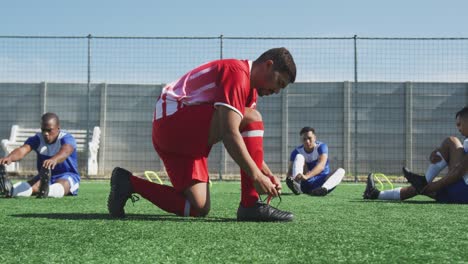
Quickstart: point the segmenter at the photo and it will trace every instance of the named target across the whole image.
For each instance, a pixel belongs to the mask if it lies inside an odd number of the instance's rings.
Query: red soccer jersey
[[[154,120],[159,119],[163,117],[171,115],[181,108],[186,106],[204,104],[222,105],[228,107],[243,116],[246,107],[255,108],[257,99],[257,90],[250,86],[250,74],[252,62],[245,60],[226,59],[213,61],[202,65],[190,71],[177,80],[169,84],[164,87],[156,104]]]

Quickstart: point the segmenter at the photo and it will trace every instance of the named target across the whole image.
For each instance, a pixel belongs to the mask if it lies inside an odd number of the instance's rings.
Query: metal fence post
[[[288,140],[289,136],[289,120],[288,118],[289,112],[288,97],[289,89],[285,89],[281,92],[282,102],[282,112],[281,116],[282,120],[281,133],[281,149],[281,168],[282,172],[281,173],[286,175],[287,174],[288,166],[288,150],[289,144]]]
[[[90,111],[91,113],[90,105],[90,101],[91,97],[90,93],[91,73],[91,40],[92,36],[90,33],[87,37],[87,45],[88,43],[87,50],[87,118],[86,123],[87,123],[86,127],[87,127],[86,131],[85,149],[87,149],[89,145],[90,127]],[[85,170],[87,177],[89,172],[88,170],[88,166],[86,166],[86,170]],[[86,151],[87,155],[86,158],[89,159],[89,153],[90,152]]]
[[[358,106],[357,102],[358,96],[358,76],[357,47],[357,35],[354,35],[353,40],[354,38],[354,91],[353,95],[354,105],[354,181],[357,182],[358,180],[358,152],[357,148],[358,144]]]
[[[345,81],[343,87],[344,88],[343,93],[343,151],[343,167],[347,171],[351,169],[351,152],[352,148],[351,131],[351,122],[352,98],[351,94],[352,86],[349,81]]]
[[[412,99],[413,93],[413,86],[411,82],[406,82],[405,85],[405,95],[404,93],[405,99],[405,147],[406,151],[405,152],[406,162],[405,162],[407,167],[412,168],[413,152],[412,153],[413,145],[412,137],[413,129],[413,97]]]

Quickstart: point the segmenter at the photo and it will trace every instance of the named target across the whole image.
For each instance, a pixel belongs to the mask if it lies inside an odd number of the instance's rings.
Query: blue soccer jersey
[[[316,141],[316,146],[313,150],[313,151],[309,153],[305,151],[304,146],[302,145],[298,147],[293,150],[290,156],[290,162],[294,162],[296,155],[301,154],[304,156],[308,171],[312,170],[312,169],[317,165],[319,156],[323,154],[328,154],[328,147],[325,143],[318,141]],[[324,169],[320,174],[328,175],[330,171],[328,158]]]
[[[26,140],[25,144],[30,145],[33,150],[37,153],[37,166],[38,172],[40,169],[44,161],[45,160],[49,159],[60,151],[61,146],[68,144],[72,146],[74,150],[70,156],[63,162],[57,165],[52,171],[52,176],[61,174],[66,173],[71,173],[75,174],[79,176],[78,168],[77,151],[77,146],[76,141],[72,135],[62,130],[61,130],[56,141],[51,144],[47,144],[43,138],[42,133],[38,133],[34,136],[31,137]]]

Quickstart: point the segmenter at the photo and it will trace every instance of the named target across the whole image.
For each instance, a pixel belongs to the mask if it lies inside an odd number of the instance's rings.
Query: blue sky
[[[39,35],[80,36],[90,34],[104,36],[216,36],[222,34],[226,36],[276,36],[297,37],[350,36],[355,35],[371,37],[468,37],[468,1],[458,0],[435,1],[431,0],[396,0],[388,1],[366,0],[340,1],[290,0],[286,1],[268,0],[240,0],[232,1],[210,0],[190,1],[170,0],[78,0],[74,1],[54,0],[15,0],[2,2],[0,20],[0,35]]]

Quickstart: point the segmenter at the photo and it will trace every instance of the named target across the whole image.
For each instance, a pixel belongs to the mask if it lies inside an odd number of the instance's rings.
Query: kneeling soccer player
[[[212,61],[193,69],[179,79],[163,88],[162,92],[156,103],[153,124],[153,145],[163,162],[173,187],[152,183],[134,176],[129,172],[121,168],[115,168],[111,177],[111,189],[108,200],[108,210],[112,217],[125,217],[124,206],[133,193],[137,193],[163,210],[181,216],[206,216],[210,210],[210,196],[208,182],[207,158],[213,144],[221,140],[228,152],[241,169],[241,199],[237,214],[238,221],[289,221],[293,219],[292,213],[277,209],[259,200],[259,192],[273,197],[278,196],[281,188],[279,179],[273,176],[263,159],[263,124],[261,114],[255,109],[257,95],[266,96],[277,93],[295,80],[296,68],[293,58],[286,48],[275,48],[267,51],[254,61],[230,59]]]

